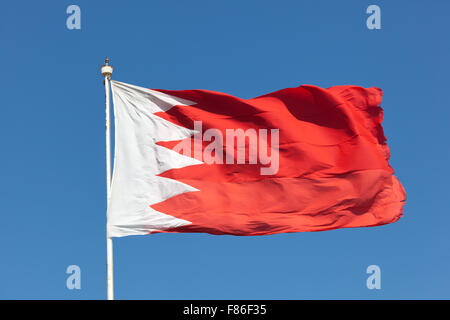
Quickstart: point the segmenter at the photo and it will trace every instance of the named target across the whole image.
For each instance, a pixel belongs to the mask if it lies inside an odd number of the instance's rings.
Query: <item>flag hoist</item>
[[[110,127],[110,78],[113,71],[113,67],[109,65],[109,60],[107,56],[105,59],[105,64],[101,68],[101,73],[104,78],[105,96],[105,106],[106,128],[106,162],[107,184],[107,206],[109,205],[111,193],[111,150]],[[113,243],[112,238],[107,235],[106,241],[107,247],[107,300],[114,300],[113,275]]]

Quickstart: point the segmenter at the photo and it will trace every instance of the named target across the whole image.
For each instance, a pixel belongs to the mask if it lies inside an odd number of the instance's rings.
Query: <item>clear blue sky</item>
[[[448,208],[450,171],[449,133],[450,105],[448,18],[450,1],[209,1],[135,1],[6,1],[0,9],[1,110],[0,125],[1,158],[0,203],[1,224],[0,241],[0,299],[104,299],[106,295],[104,90],[99,70],[105,56],[109,55],[114,68],[113,79],[146,87],[170,89],[209,89],[249,98],[283,88],[307,84],[325,87],[348,84],[383,88],[384,128],[392,154],[391,163],[408,194],[403,218],[396,223],[380,227],[252,237],[215,236],[204,234],[165,234],[121,238],[114,241],[116,298],[123,299],[368,299],[449,298],[450,276],[450,213]],[[367,30],[365,9],[372,3],[381,6],[382,30]],[[66,267],[72,264],[80,265],[82,274],[81,290],[66,290]],[[366,267],[372,264],[381,266],[381,290],[367,290],[366,285]],[[81,7],[81,30],[67,30],[66,9],[72,3]]]

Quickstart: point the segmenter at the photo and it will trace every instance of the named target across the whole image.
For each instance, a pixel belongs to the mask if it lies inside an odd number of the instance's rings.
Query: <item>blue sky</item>
[[[403,218],[394,224],[379,227],[253,237],[214,236],[205,234],[165,234],[121,238],[114,241],[116,299],[449,299],[450,240],[448,199],[449,163],[449,78],[448,1],[298,1],[131,1],[10,1],[3,3],[0,12],[1,103],[0,132],[1,151],[0,212],[2,219],[0,237],[0,299],[104,299],[106,295],[104,90],[99,70],[105,56],[109,56],[114,67],[113,79],[146,87],[170,89],[206,89],[225,92],[243,98],[249,98],[283,88],[307,84],[325,87],[348,84],[383,88],[384,127],[391,153],[391,163],[408,194]],[[67,290],[65,269],[71,264],[80,265],[82,290]],[[67,30],[65,9],[73,3],[81,7],[81,30]],[[381,7],[381,30],[367,30],[365,10],[372,3]],[[381,267],[381,290],[367,290],[366,285],[366,267],[373,264]]]

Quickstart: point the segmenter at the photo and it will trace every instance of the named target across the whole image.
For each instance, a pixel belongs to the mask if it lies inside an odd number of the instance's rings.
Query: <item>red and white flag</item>
[[[346,227],[361,227],[376,226],[394,222],[400,218],[406,195],[388,162],[390,154],[381,124],[383,112],[380,106],[382,95],[381,89],[352,86],[338,86],[325,89],[308,85],[285,89],[247,100],[217,92],[202,90],[188,90],[178,91],[147,89],[111,80],[115,118],[115,145],[114,170],[108,212],[108,236],[115,237],[163,232],[201,232],[213,234],[246,235],[263,235],[285,232],[320,231]]]

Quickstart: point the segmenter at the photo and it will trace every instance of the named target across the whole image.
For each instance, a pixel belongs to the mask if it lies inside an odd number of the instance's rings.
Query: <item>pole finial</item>
[[[109,64],[109,59],[107,56],[105,59],[105,63],[101,68],[101,72],[102,76],[107,77],[109,80],[111,76],[113,71],[113,67],[110,65]]]

